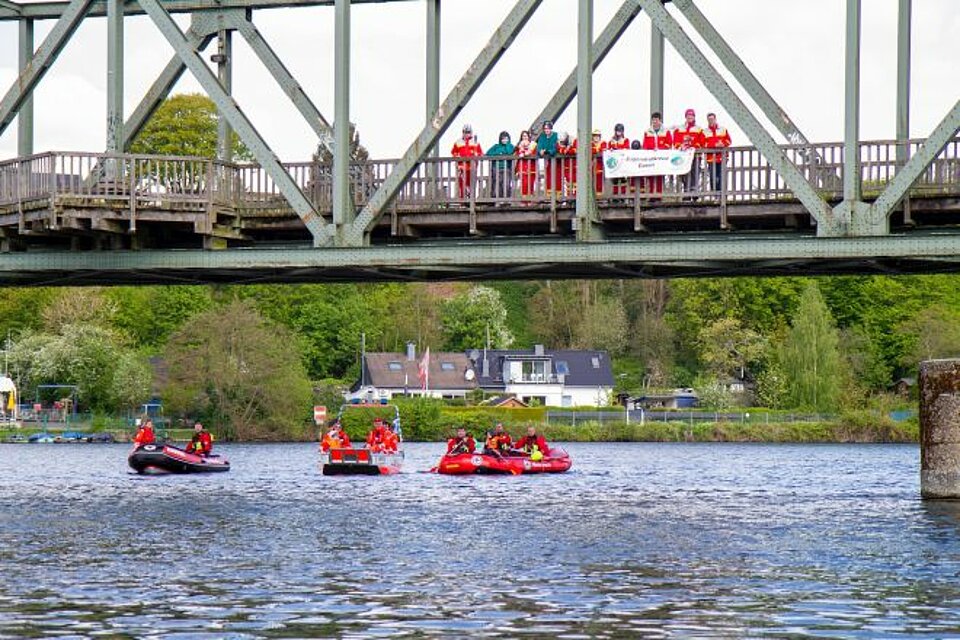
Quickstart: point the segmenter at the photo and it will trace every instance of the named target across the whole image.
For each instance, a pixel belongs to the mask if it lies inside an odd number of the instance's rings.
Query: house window
[[[456,368],[453,362],[441,362],[441,370],[446,371],[454,371]]]
[[[522,361],[521,376],[521,382],[546,382],[546,362],[542,361]]]
[[[561,407],[573,407],[573,399],[571,395],[561,395]]]
[[[398,361],[389,361],[388,364],[388,370],[393,371],[402,371],[403,367],[402,363]]]
[[[555,364],[555,369],[557,374],[564,375],[569,375],[569,366],[567,361],[557,361]]]
[[[591,361],[594,369],[599,369],[600,367],[600,361],[599,357],[595,356],[593,356]]]

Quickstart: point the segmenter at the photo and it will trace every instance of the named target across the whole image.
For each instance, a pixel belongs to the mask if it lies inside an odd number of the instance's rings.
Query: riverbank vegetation
[[[611,353],[618,392],[639,395],[652,388],[694,387],[707,411],[750,407],[838,415],[867,410],[879,421],[893,409],[915,406],[913,398],[891,394],[889,387],[900,378],[913,378],[919,359],[960,354],[960,279],[950,275],[903,277],[753,278],[657,281],[533,282],[489,284],[273,285],[202,287],[33,288],[0,290],[0,335],[9,335],[8,366],[26,401],[39,396],[38,387],[50,384],[74,385],[81,409],[103,415],[130,415],[154,394],[163,401],[169,417],[200,418],[228,439],[301,439],[312,434],[310,405],[325,404],[334,411],[341,392],[357,381],[362,334],[368,351],[402,351],[407,340],[435,351],[485,345],[489,325],[492,347],[546,345],[552,348],[604,348]],[[420,406],[405,400],[404,423],[421,413],[440,411],[421,436],[436,440],[456,423],[479,431],[498,419],[495,409]],[[720,423],[718,429],[734,438],[751,439],[753,433]],[[536,407],[520,423],[545,424]]]

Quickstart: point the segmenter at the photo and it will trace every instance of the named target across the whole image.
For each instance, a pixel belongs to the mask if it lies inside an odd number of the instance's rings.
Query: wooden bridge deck
[[[52,152],[0,162],[0,246],[5,251],[44,249],[205,248],[310,243],[310,234],[261,167],[193,158]],[[494,163],[502,158],[470,159],[472,180],[469,196],[459,197],[456,159],[443,158],[422,163],[381,219],[373,235],[373,241],[510,236],[573,236],[575,186],[567,182],[548,192],[545,177],[548,167],[541,161],[529,194],[521,195],[519,179],[513,175],[511,192],[495,192]],[[728,149],[721,190],[710,190],[705,170],[695,191],[681,192],[679,181],[667,178],[662,195],[631,187],[617,194],[609,181],[597,195],[600,216],[610,237],[753,232],[809,234],[814,222],[786,185],[754,148],[740,147]],[[908,199],[891,220],[892,229],[954,227],[960,225],[960,138],[945,147],[910,192]],[[837,203],[842,197],[843,172],[842,143],[784,147],[788,156],[826,199]],[[876,197],[898,170],[896,142],[882,141],[861,143],[862,178],[865,201]],[[287,171],[321,215],[331,217],[332,197],[330,167],[316,162],[284,164]],[[391,171],[396,161],[387,160],[353,164],[350,173],[355,207],[361,208]],[[565,173],[558,159],[550,168],[554,176]],[[921,141],[910,142],[908,153],[915,151]]]

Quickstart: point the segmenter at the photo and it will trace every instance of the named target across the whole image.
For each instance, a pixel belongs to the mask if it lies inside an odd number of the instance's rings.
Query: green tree
[[[737,374],[741,379],[745,378],[747,371],[760,362],[766,346],[764,338],[757,332],[741,326],[740,320],[733,318],[722,318],[701,329],[698,340],[701,361],[709,373],[720,379]]]
[[[164,354],[170,376],[163,391],[164,402],[175,412],[191,413],[205,417],[223,437],[247,439],[282,439],[301,436],[304,431],[312,395],[312,390],[301,360],[296,337],[282,327],[260,315],[251,303],[237,300],[221,308],[211,309],[192,318],[172,336]]]
[[[61,327],[58,334],[36,333],[24,335],[11,349],[11,362],[21,381],[22,393],[28,394],[40,384],[55,384],[76,385],[78,398],[81,405],[96,412],[113,412],[134,407],[147,399],[150,391],[151,372],[146,359],[127,347],[122,336],[110,328],[93,324],[69,324]]]
[[[924,309],[911,318],[901,323],[898,327],[899,332],[905,336],[905,349],[900,362],[906,369],[915,370],[920,361],[939,358],[960,356],[960,313],[942,305],[935,305]]]
[[[497,291],[489,287],[476,284],[467,291],[441,303],[441,325],[444,338],[444,348],[451,351],[464,351],[468,349],[483,347],[487,343],[488,335],[491,348],[505,348],[512,344],[513,338],[506,324],[507,312]]]
[[[839,335],[833,319],[815,282],[811,281],[803,291],[800,302],[783,345],[779,360],[788,381],[788,400],[794,407],[821,411],[832,411],[836,409],[842,382],[841,375],[841,357],[839,349]]]
[[[622,307],[615,299],[603,298],[595,301],[582,310],[578,321],[575,327],[574,347],[581,349],[600,349],[605,350],[614,355],[622,354],[626,350],[628,325],[626,315]]]
[[[189,318],[212,307],[214,303],[211,289],[207,287],[187,286],[144,286],[142,287],[119,287],[107,290],[104,295],[112,302],[111,324],[126,333],[138,345],[150,351],[156,351],[164,345],[172,333],[177,329]]]
[[[177,94],[166,99],[157,109],[130,146],[130,153],[215,158],[217,153],[219,115],[213,100],[201,94]],[[251,160],[253,156],[233,132],[231,143],[234,158],[238,160]]]

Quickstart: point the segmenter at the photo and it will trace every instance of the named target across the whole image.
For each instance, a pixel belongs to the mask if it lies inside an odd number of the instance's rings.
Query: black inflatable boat
[[[200,473],[225,472],[230,470],[230,464],[228,460],[217,455],[205,456],[199,456],[169,445],[149,444],[138,448],[131,453],[128,458],[128,465],[140,474],[159,473]]]

